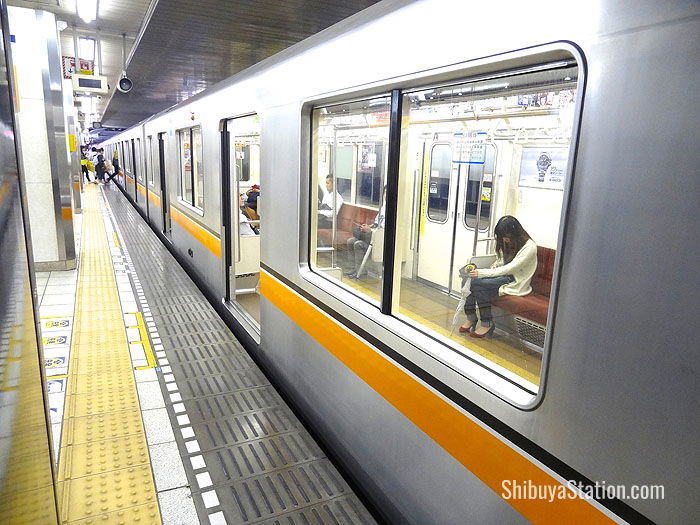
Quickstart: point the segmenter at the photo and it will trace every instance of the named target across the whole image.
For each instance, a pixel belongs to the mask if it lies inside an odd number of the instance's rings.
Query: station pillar
[[[60,48],[55,16],[49,12],[13,7],[9,7],[9,20],[12,58],[14,65],[17,136],[20,147],[20,165],[24,173],[35,270],[40,271],[68,270],[76,267],[76,255],[73,222],[73,178],[66,115],[64,108],[63,77]]]

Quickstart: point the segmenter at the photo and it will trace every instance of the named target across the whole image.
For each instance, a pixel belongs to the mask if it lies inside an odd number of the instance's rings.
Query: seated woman
[[[468,319],[459,329],[460,332],[469,332],[470,337],[481,338],[492,335],[495,329],[491,311],[491,302],[495,297],[504,295],[525,296],[533,291],[530,284],[537,267],[537,246],[516,218],[509,216],[502,216],[496,225],[495,230],[497,259],[490,269],[477,269],[470,272],[471,282],[471,293],[467,298],[464,309]],[[478,307],[481,323],[477,328],[476,307]]]

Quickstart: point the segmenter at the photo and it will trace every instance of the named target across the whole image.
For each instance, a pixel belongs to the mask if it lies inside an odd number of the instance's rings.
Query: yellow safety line
[[[81,256],[65,403],[58,480],[58,495],[62,524],[84,520],[127,523],[161,523],[153,476],[126,333],[109,246],[96,187],[90,184],[84,192],[83,225]]]
[[[112,232],[115,247],[120,248],[121,246],[116,232]]]
[[[135,369],[140,370],[152,368],[156,367],[157,365],[156,359],[153,350],[151,346],[150,341],[141,312],[132,312],[137,321],[137,326],[141,335],[141,341],[137,341],[134,343],[140,343],[143,345],[146,356],[148,362],[148,366],[135,367]]]

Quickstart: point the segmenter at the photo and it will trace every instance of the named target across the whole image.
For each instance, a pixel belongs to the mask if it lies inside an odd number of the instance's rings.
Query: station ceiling
[[[124,127],[132,125],[195,94],[212,85],[292,45],[377,2],[377,0],[226,0],[158,0],[153,3],[150,18],[145,21],[127,64],[127,74],[134,83],[134,89],[126,95],[114,90],[102,117],[103,125]]]

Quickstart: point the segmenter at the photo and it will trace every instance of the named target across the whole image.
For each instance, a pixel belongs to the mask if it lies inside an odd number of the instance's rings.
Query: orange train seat
[[[538,262],[536,270],[531,282],[532,292],[525,296],[500,296],[493,301],[494,305],[538,324],[546,326],[556,250],[538,246],[537,251]]]
[[[377,210],[344,203],[338,213],[336,224],[336,232],[335,245],[341,249],[345,247],[348,239],[352,237],[352,230],[360,224],[371,224],[374,220],[378,212]],[[327,245],[331,245],[333,241],[333,234],[332,229],[318,229],[318,239]]]

